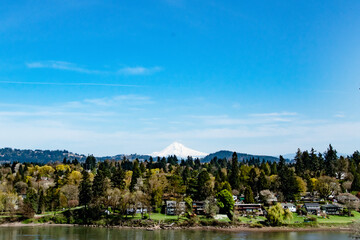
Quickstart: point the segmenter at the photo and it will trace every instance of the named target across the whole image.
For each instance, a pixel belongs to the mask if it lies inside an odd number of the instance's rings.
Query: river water
[[[236,233],[230,232],[206,231],[196,230],[162,230],[150,231],[135,229],[124,229],[79,227],[57,226],[43,226],[27,227],[0,227],[0,240],[116,240],[120,239],[139,240],[147,239],[148,240],[234,240],[258,240],[262,239],[277,240],[293,240],[297,239],[306,240],[321,240],[319,239],[330,240],[351,239],[349,233],[343,232],[257,232],[240,232]]]

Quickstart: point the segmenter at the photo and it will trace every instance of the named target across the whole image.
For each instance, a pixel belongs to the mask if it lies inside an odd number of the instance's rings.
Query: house
[[[342,209],[343,208],[339,206],[334,204],[326,204],[321,206],[321,210],[325,213],[329,215],[339,215]]]
[[[166,209],[165,211],[167,215],[176,215],[181,214],[185,212],[185,202],[181,201],[183,202],[172,201],[168,200],[167,202],[166,200]]]
[[[262,205],[260,204],[245,204],[238,202],[236,202],[234,206],[234,210],[241,214],[251,214],[262,215],[264,214],[262,209]]]
[[[317,203],[306,203],[305,202],[304,207],[309,214],[311,214],[316,215],[320,213],[320,205]]]
[[[281,205],[283,208],[283,209],[287,210],[285,209],[289,209],[290,212],[296,212],[296,206],[294,204],[290,203],[281,203]]]
[[[128,213],[126,214],[139,214],[137,213],[143,214],[148,212],[146,207],[144,206],[140,203],[133,205],[128,208],[127,208],[126,212]]]
[[[204,215],[205,213],[205,201],[194,201],[192,205],[193,208],[193,212],[199,215]]]

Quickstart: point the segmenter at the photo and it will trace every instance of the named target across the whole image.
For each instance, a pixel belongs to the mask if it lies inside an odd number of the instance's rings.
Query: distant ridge
[[[255,159],[259,158],[260,161],[264,160],[270,162],[279,161],[279,158],[273,156],[259,155],[254,155],[243,153],[237,153],[238,159],[240,161],[248,160],[252,158],[256,158]],[[202,162],[209,162],[215,157],[217,157],[219,159],[224,159],[222,158],[230,159],[232,158],[233,152],[234,151],[222,150],[208,155],[202,159]]]
[[[0,162],[10,162],[8,161],[15,162],[13,161],[22,162],[28,162],[41,163],[45,164],[49,162],[63,161],[64,158],[71,161],[76,159],[79,161],[85,161],[86,157],[85,155],[73,153],[66,150],[38,150],[40,149],[32,150],[28,149],[24,150],[8,148],[0,148]]]
[[[38,149],[34,150],[24,149],[0,148],[0,162],[32,162],[45,164],[49,162],[62,162],[64,158],[71,161],[76,159],[80,162],[84,162],[87,156],[83,154],[72,153],[66,150],[40,150]],[[187,156],[191,156],[194,158],[200,158],[202,162],[210,162],[214,157],[221,158],[231,159],[233,152],[224,150],[209,154],[203,153],[186,147],[178,144],[172,144],[160,152],[153,153],[152,156],[166,157],[170,155],[175,155],[179,158],[187,158]],[[133,154],[119,154],[114,156],[98,156],[95,158],[99,161],[110,160],[121,160],[125,157],[130,160],[138,159],[141,161],[149,160],[152,155]],[[280,160],[277,157],[261,155],[254,155],[243,153],[237,153],[240,161],[247,160],[253,158],[271,162]]]

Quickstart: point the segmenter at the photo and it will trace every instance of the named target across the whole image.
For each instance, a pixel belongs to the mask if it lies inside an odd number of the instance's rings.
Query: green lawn
[[[346,224],[354,222],[360,222],[360,213],[353,211],[354,217],[341,216],[333,215],[328,215],[329,218],[325,218],[318,216],[314,215],[310,215],[311,217],[315,217],[317,219],[317,223],[322,224]],[[304,223],[304,219],[307,217],[297,215],[296,213],[293,213],[293,219],[287,223],[292,224],[300,224]]]
[[[258,222],[266,220],[266,218],[262,216],[259,216],[255,217],[250,217],[252,218],[246,217],[238,217],[239,220],[243,223],[258,223]]]

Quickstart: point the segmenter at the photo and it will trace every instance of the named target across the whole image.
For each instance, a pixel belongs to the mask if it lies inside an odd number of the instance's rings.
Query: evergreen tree
[[[360,191],[360,175],[359,173],[355,173],[353,182],[352,182],[351,186],[351,190],[354,191]]]
[[[79,204],[81,205],[85,205],[85,208],[91,202],[92,198],[92,189],[90,180],[90,176],[88,172],[84,169],[82,172],[82,181],[80,182],[79,189]]]
[[[231,172],[229,178],[229,182],[231,185],[232,189],[237,189],[237,191],[240,187],[239,171],[238,160],[237,154],[235,151],[232,156],[231,168]]]
[[[310,154],[310,156],[311,168],[310,168],[313,173],[312,175],[315,177],[319,176],[320,174],[321,168],[319,159],[317,155],[316,154],[315,150],[312,147]]]
[[[92,187],[93,200],[97,201],[101,196],[103,196],[106,191],[105,174],[104,172],[99,169],[98,170],[96,175],[95,175]]]
[[[271,165],[271,175],[277,175],[278,174],[277,169],[277,163],[274,161]]]
[[[85,169],[89,170],[93,170],[96,166],[96,158],[92,155],[90,155],[86,158],[85,163]]]
[[[182,174],[182,178],[185,185],[187,185],[189,181],[190,176],[191,178],[191,173],[189,168],[190,167],[186,166],[183,171]]]
[[[125,178],[125,171],[122,170],[120,163],[115,170],[111,178],[112,187],[121,189],[122,191],[125,187],[125,183],[126,184],[124,180]]]
[[[265,189],[269,189],[269,183],[266,177],[264,172],[262,171],[259,178],[258,183],[258,191],[264,190]]]
[[[304,166],[304,168],[302,172],[303,172],[304,174],[305,170],[310,170],[311,172],[312,166],[313,162],[312,164],[311,159],[308,151],[304,151],[302,155],[302,159]],[[302,174],[298,174],[299,176]]]
[[[147,165],[148,169],[152,169],[153,167],[153,159],[151,155],[149,159],[149,164]]]
[[[300,188],[294,172],[292,169],[285,165],[284,166],[281,172],[279,172],[280,182],[280,189],[282,192],[286,201],[292,200],[296,200],[299,195],[300,191]]]
[[[251,186],[252,191],[255,193],[259,192],[258,191],[258,182],[257,173],[255,169],[255,167],[251,168],[251,169],[249,173],[249,176],[248,185]]]
[[[199,174],[197,180],[198,190],[197,195],[195,199],[198,200],[202,201],[209,197],[211,193],[211,186],[209,183],[210,178],[209,174],[206,170],[202,170]]]
[[[360,162],[360,152],[359,151],[355,151],[351,157],[352,160],[353,158],[353,160],[356,164],[357,166]]]
[[[325,162],[324,160],[325,166],[325,171],[326,175],[330,176],[331,177],[335,177],[336,175],[336,164],[338,159],[337,155],[337,151],[334,149],[333,148],[331,144],[330,143],[329,147],[325,153],[324,156]]]
[[[244,199],[245,203],[252,203],[256,202],[254,200],[253,192],[251,188],[249,187],[248,186],[245,190],[244,196],[246,198]]]
[[[138,160],[135,160],[134,163],[132,176],[129,188],[129,189],[132,193],[135,189],[135,185],[137,184],[137,179],[141,176],[141,172],[139,167],[139,163]],[[165,159],[164,157],[163,159]]]
[[[38,208],[38,195],[35,189],[31,187],[27,189],[26,198],[24,199],[24,203],[29,204],[34,211],[36,212]]]
[[[304,169],[304,165],[302,155],[302,153],[300,149],[298,149],[296,154],[294,158],[295,162],[295,170],[297,175],[299,175],[303,173]]]
[[[278,174],[282,174],[281,173],[284,169],[286,167],[286,163],[285,160],[282,155],[280,155],[279,160],[279,162],[277,166],[277,170]]]
[[[38,214],[42,214],[45,210],[45,198],[43,189],[41,188],[39,191],[39,196],[38,207],[37,212]]]

